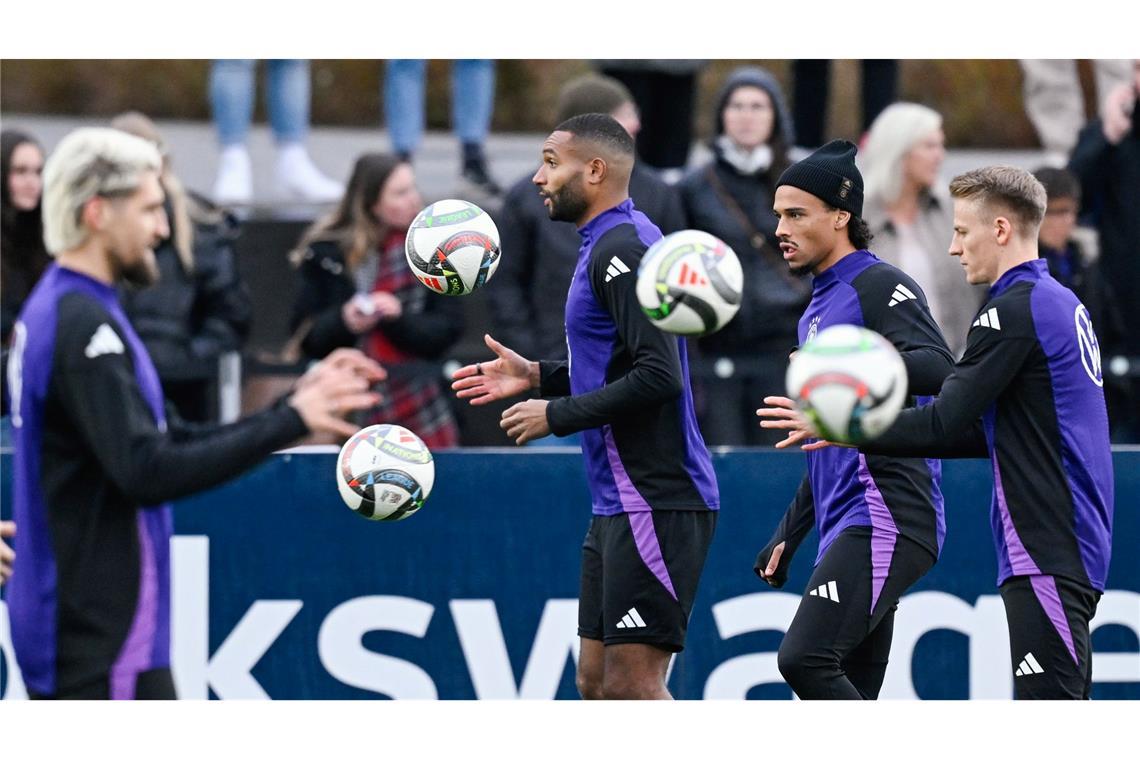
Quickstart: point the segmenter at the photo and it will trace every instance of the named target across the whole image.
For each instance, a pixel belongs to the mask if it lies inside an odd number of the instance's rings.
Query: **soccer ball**
[[[787,391],[807,417],[818,436],[839,443],[859,444],[877,437],[893,424],[907,396],[907,376],[905,366],[897,350],[889,341],[874,331],[854,325],[844,324],[826,328],[802,346],[790,363],[786,377]]]
[[[398,425],[382,424],[362,428],[344,444],[337,458],[336,475],[339,491],[346,505],[367,519],[390,521],[401,520],[417,512],[431,492],[435,473],[433,455],[417,435]]]
[[[710,234],[696,230],[682,230],[666,236],[654,243],[645,253],[638,268],[636,292],[641,308],[655,325],[666,332],[689,336],[707,335],[720,329],[734,317],[741,305],[743,273],[738,257],[727,244]]]
[[[449,199],[432,203],[419,212],[412,223],[405,238],[405,251],[407,260],[414,274],[421,283],[437,293],[450,296],[466,295],[483,286],[493,275],[499,263],[500,253],[500,240],[497,228],[490,216],[477,206],[466,201]]]

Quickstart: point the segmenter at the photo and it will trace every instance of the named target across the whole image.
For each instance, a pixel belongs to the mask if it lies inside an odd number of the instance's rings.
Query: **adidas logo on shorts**
[[[646,628],[646,624],[635,608],[631,608],[616,625],[617,629],[638,628]]]
[[[1030,651],[1023,659],[1015,672],[1015,677],[1020,677],[1035,674],[1039,674],[1044,673],[1044,670]]]

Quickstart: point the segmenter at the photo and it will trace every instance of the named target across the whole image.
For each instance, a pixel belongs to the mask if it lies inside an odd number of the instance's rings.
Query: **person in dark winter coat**
[[[119,296],[128,317],[146,347],[159,374],[165,397],[186,421],[202,423],[218,421],[217,384],[221,356],[241,349],[249,332],[252,316],[250,294],[238,275],[233,247],[239,229],[235,219],[203,198],[185,190],[173,169],[160,133],[149,118],[135,111],[115,117],[110,126],[149,141],[159,149],[164,161],[160,180],[165,192],[170,235],[154,249],[160,277],[154,285],[141,289],[121,285]]]
[[[495,335],[523,355],[566,359],[564,315],[568,284],[574,272],[581,240],[572,224],[551,220],[529,173],[509,189],[498,219],[503,255],[494,279],[488,285]],[[558,111],[558,123],[582,113],[605,113],[615,118],[633,137],[641,129],[638,113],[631,94],[619,81],[596,75],[586,75],[570,82],[561,90]],[[636,206],[666,234],[684,228],[684,214],[678,192],[639,162],[634,165],[630,181],[630,194]]]
[[[44,246],[41,211],[43,151],[34,138],[24,132],[8,129],[0,133],[0,310],[2,314],[2,327],[0,331],[0,344],[3,348],[3,385],[7,384],[7,359],[12,330],[21,306],[52,259]],[[0,396],[4,414],[8,413],[8,398],[6,390]]]
[[[407,230],[424,203],[418,191],[411,165],[393,154],[368,153],[357,158],[345,195],[336,210],[307,231],[293,256],[301,280],[291,326],[303,355],[318,360],[339,347],[359,345],[368,356],[384,363],[389,379],[377,388],[384,398],[368,415],[367,424],[390,423],[406,427],[419,436],[429,448],[453,447],[459,444],[458,427],[446,397],[441,394],[439,358],[459,339],[463,328],[462,305],[457,298],[437,295],[417,281],[407,263],[403,246]]]
[[[691,171],[679,185],[689,226],[712,234],[727,243],[739,257],[744,273],[744,292],[740,311],[725,328],[698,341],[701,360],[694,362],[694,373],[701,389],[698,407],[706,440],[713,445],[773,445],[780,437],[752,422],[752,411],[769,395],[783,395],[788,356],[797,342],[797,322],[811,297],[811,282],[788,271],[775,236],[777,220],[772,211],[776,179],[789,164],[788,150],[794,141],[793,128],[784,97],[774,77],[763,68],[747,67],[732,71],[721,90],[716,104],[712,162]]]
[[[1103,283],[1130,291],[1140,280],[1140,169],[1140,59],[1133,62],[1133,80],[1109,92],[1099,116],[1082,130],[1067,167],[1081,180],[1083,214],[1091,218],[1100,233],[1100,268]],[[1119,362],[1112,359],[1124,356],[1134,372],[1140,365],[1140,301],[1128,292],[1118,292],[1116,300],[1122,324],[1118,335],[1102,335],[1102,354],[1107,376]],[[1133,376],[1124,398],[1115,393],[1108,393],[1109,413],[1114,443],[1140,443],[1140,382]],[[1128,378],[1119,378],[1122,383],[1128,384]]]

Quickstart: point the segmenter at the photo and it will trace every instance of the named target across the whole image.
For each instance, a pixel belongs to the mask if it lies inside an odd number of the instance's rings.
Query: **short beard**
[[[120,279],[136,288],[145,288],[155,284],[161,278],[155,257],[151,255],[143,258],[130,267],[123,267],[120,271]]]
[[[586,212],[588,205],[582,187],[581,177],[573,182],[565,185],[555,194],[548,196],[550,201],[549,218],[554,221],[577,222]]]

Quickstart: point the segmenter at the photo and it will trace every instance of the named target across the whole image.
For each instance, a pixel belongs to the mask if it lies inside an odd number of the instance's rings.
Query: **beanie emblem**
[[[854,185],[852,180],[844,177],[839,188],[838,195],[840,199],[847,199]]]

